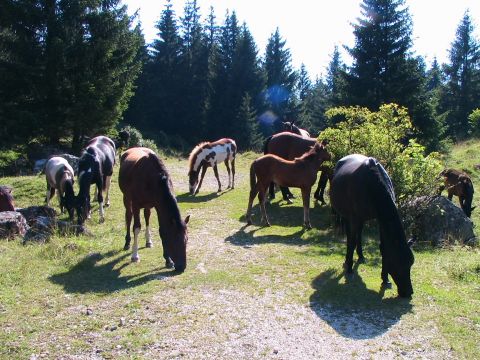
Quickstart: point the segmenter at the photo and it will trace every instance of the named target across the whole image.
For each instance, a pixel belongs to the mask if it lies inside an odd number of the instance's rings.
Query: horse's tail
[[[269,136],[266,140],[263,148],[263,152],[264,154],[268,154],[268,146],[273,136],[272,134],[271,136]]]
[[[256,179],[255,166],[255,162],[257,161],[253,161],[250,167],[250,190],[252,190],[255,188],[256,184]]]

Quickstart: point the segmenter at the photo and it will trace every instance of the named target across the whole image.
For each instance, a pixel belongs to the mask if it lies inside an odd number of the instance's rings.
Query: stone
[[[29,227],[25,218],[20,212],[14,211],[4,211],[0,213],[0,239],[6,239],[11,240],[18,236],[24,236],[27,231]]]
[[[25,234],[23,238],[23,245],[29,242],[33,242],[43,244],[49,241],[49,240],[53,235],[55,231],[56,225],[55,219],[50,217],[38,216],[32,223],[30,227]]]
[[[63,154],[57,155],[65,159],[72,167],[76,176],[77,172],[78,174],[78,169],[79,157],[66,153]]]
[[[477,242],[473,229],[473,222],[464,214],[463,210],[445,197],[441,196],[424,196],[415,199],[406,205],[402,210],[405,228],[408,237],[414,237],[417,241],[430,243],[433,246],[442,246],[456,244],[473,244]]]
[[[30,206],[32,207],[20,208],[16,210],[21,213],[26,218],[27,222],[31,227],[32,225],[38,217],[46,217],[55,220],[56,216],[56,212],[55,211],[52,207],[44,206]]]

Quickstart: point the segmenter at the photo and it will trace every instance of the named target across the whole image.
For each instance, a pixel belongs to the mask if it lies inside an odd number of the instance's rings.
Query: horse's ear
[[[188,215],[185,219],[184,221],[186,225],[187,224],[188,224],[190,217],[190,215]]]

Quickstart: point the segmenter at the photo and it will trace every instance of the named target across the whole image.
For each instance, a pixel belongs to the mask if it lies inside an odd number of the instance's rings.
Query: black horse
[[[342,219],[347,231],[347,251],[344,265],[347,273],[352,273],[353,259],[353,253],[356,246],[360,260],[363,258],[361,240],[363,226],[366,221],[377,218],[380,230],[380,250],[382,258],[382,286],[389,287],[388,274],[390,274],[397,286],[399,297],[410,297],[413,293],[413,289],[410,276],[410,270],[414,260],[414,256],[407,242],[402,224],[395,202],[395,196],[391,180],[383,167],[376,159],[356,154],[344,157],[336,164],[330,190],[330,198],[332,207]]]
[[[77,206],[78,224],[82,225],[90,213],[90,184],[96,184],[97,198],[99,205],[100,222],[104,222],[103,191],[106,191],[106,206],[109,207],[109,189],[115,161],[115,156],[116,148],[113,140],[105,136],[97,136],[89,141],[79,160],[78,171],[79,192],[77,196]]]

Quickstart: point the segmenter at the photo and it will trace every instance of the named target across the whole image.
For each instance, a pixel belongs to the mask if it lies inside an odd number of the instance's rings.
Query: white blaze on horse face
[[[131,259],[133,262],[137,262],[141,260],[140,259],[138,253],[138,236],[140,232],[140,228],[135,228],[134,231],[134,241],[132,249],[132,255]]]

